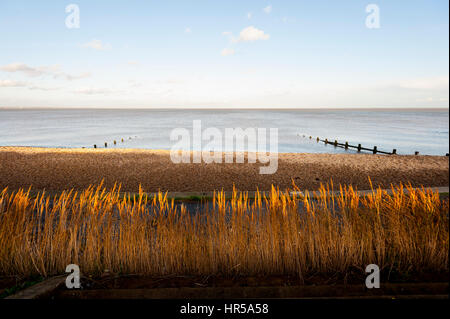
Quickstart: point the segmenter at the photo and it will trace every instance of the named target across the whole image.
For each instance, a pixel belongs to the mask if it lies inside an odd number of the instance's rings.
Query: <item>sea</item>
[[[194,121],[200,121],[202,133],[207,128],[216,128],[223,136],[223,140],[216,138],[213,142],[216,148],[226,151],[225,141],[227,128],[258,129],[266,129],[268,150],[270,129],[276,127],[278,135],[278,152],[307,153],[357,153],[355,149],[346,149],[316,141],[325,139],[371,148],[376,145],[378,150],[389,152],[396,148],[398,154],[444,155],[449,152],[449,109],[279,109],[260,109],[256,110],[240,109],[41,109],[31,109],[0,109],[0,146],[30,146],[34,147],[87,148],[105,148],[105,142],[108,148],[172,149],[177,140],[170,138],[175,129],[185,129],[193,139],[193,129]],[[190,140],[189,144],[193,150],[199,145]],[[201,148],[209,141],[203,141]]]

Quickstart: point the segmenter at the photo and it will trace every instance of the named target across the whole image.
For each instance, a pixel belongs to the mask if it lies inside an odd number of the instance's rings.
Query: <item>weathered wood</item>
[[[327,138],[323,140],[322,140],[318,137],[316,138],[317,142],[322,142],[327,145],[327,144],[331,144],[335,146],[336,147],[341,147],[347,150],[350,148],[355,148],[359,153],[363,150],[371,152],[375,154],[379,153],[389,155],[397,154],[397,150],[395,149],[391,152],[382,151],[377,149],[377,146],[374,146],[374,148],[368,148],[364,147],[363,148],[361,144],[358,144],[358,146],[352,145],[350,145],[347,140],[345,143],[340,143],[336,140],[333,141],[335,142],[330,142]],[[311,135],[310,138],[312,138]]]

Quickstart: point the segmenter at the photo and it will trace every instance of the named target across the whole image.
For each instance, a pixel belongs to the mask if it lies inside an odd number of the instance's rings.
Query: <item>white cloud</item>
[[[0,80],[0,87],[25,87],[27,84],[24,82],[12,80]]]
[[[52,87],[45,87],[34,85],[34,84],[21,81],[9,80],[0,80],[0,88],[3,87],[25,87],[29,89],[30,90],[39,90],[48,91],[53,90],[57,90],[60,88]]]
[[[111,49],[111,45],[109,44],[103,44],[102,40],[94,39],[89,42],[82,44],[82,47],[87,48],[91,48],[95,50],[106,50]]]
[[[155,83],[162,84],[176,85],[185,83],[185,80],[176,78],[173,78],[169,79],[155,81],[157,82]]]
[[[106,88],[82,88],[74,91],[72,92],[79,94],[91,95],[104,94],[118,93],[122,91],[119,91]]]
[[[259,40],[268,40],[270,37],[270,35],[263,32],[265,31],[261,30],[260,30],[252,26],[249,26],[241,31],[239,36],[237,39],[233,39],[234,42],[251,42]]]
[[[139,62],[134,60],[130,60],[132,61],[128,61],[127,64],[130,65],[134,65],[132,66],[139,65]]]
[[[250,13],[247,13],[247,19],[249,19],[249,21],[252,17],[252,12],[248,12]]]
[[[35,77],[39,76],[47,72],[44,71],[45,67],[38,68],[34,68],[27,65],[23,63],[13,63],[0,67],[0,70],[8,72],[20,72],[24,73],[29,76],[34,77]]]
[[[225,48],[221,51],[221,55],[224,56],[228,56],[233,55],[235,54],[235,50],[230,48]]]
[[[272,6],[270,5],[266,6],[268,7],[263,8],[263,11],[268,14],[271,13],[272,9]]]
[[[85,78],[91,76],[91,74],[87,72],[77,75],[73,75],[60,71],[60,67],[57,65],[36,67],[32,67],[27,65],[23,63],[12,63],[4,66],[0,66],[0,70],[7,72],[20,72],[25,74],[31,77],[36,77],[44,75],[51,75],[55,78],[63,78],[70,81],[72,80]]]
[[[60,88],[54,87],[46,87],[36,86],[32,85],[34,86],[29,86],[28,89],[33,90],[50,91],[57,90]]]
[[[78,75],[73,75],[62,72],[60,72],[54,74],[54,78],[63,78],[69,81],[86,78],[91,76],[91,73],[87,72],[82,73]]]
[[[9,80],[0,80],[0,88],[3,87],[26,87],[30,90],[40,90],[47,91],[60,89],[58,88],[37,86],[32,84],[21,81]]]
[[[142,87],[143,83],[133,80],[129,80],[128,82],[130,87],[135,88]]]
[[[186,27],[185,29],[185,33],[189,33],[187,34],[192,33],[192,31],[190,27]]]

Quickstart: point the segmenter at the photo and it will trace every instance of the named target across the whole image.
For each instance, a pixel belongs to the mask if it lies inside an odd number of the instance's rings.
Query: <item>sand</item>
[[[152,192],[160,190],[174,192],[201,192],[222,189],[227,191],[232,190],[234,184],[238,190],[269,190],[272,184],[285,188],[290,187],[293,179],[301,189],[317,189],[321,183],[326,183],[332,179],[334,184],[350,184],[361,189],[370,189],[368,177],[372,179],[374,185],[387,187],[391,184],[410,183],[415,187],[426,186],[449,186],[449,158],[445,156],[393,156],[366,154],[309,154],[279,153],[278,171],[272,175],[262,175],[258,173],[262,163],[224,164],[175,164],[171,161],[169,151],[160,150],[124,149],[70,149],[15,147],[0,147],[0,188],[15,189],[32,186],[34,190],[59,191],[65,189],[83,189],[92,184],[97,184],[104,180],[106,187],[112,187],[116,181],[121,183],[123,191],[136,192],[140,183],[145,191]]]

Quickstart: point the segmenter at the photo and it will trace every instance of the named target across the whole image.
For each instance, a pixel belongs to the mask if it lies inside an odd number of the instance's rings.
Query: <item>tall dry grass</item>
[[[100,274],[106,269],[119,273],[136,273],[152,275],[182,274],[201,275],[292,275],[301,277],[316,273],[344,273],[355,267],[363,271],[366,265],[374,263],[389,271],[406,272],[448,272],[449,227],[448,220],[448,201],[440,201],[438,193],[426,189],[418,190],[407,187],[407,193],[402,185],[393,188],[391,196],[379,189],[361,197],[352,187],[341,187],[337,195],[331,192],[330,186],[322,186],[318,192],[301,194],[273,188],[267,196],[257,191],[254,199],[249,199],[248,193],[234,191],[231,199],[226,199],[224,192],[216,192],[212,205],[204,205],[203,210],[195,214],[167,199],[167,194],[159,193],[152,199],[140,189],[137,196],[121,196],[120,187],[107,190],[101,186],[89,188],[81,192],[65,191],[53,197],[43,193],[31,198],[29,189],[10,192],[5,188],[0,194],[0,274],[26,276],[39,274],[43,276],[64,273],[67,264],[78,264],[84,274]]]

